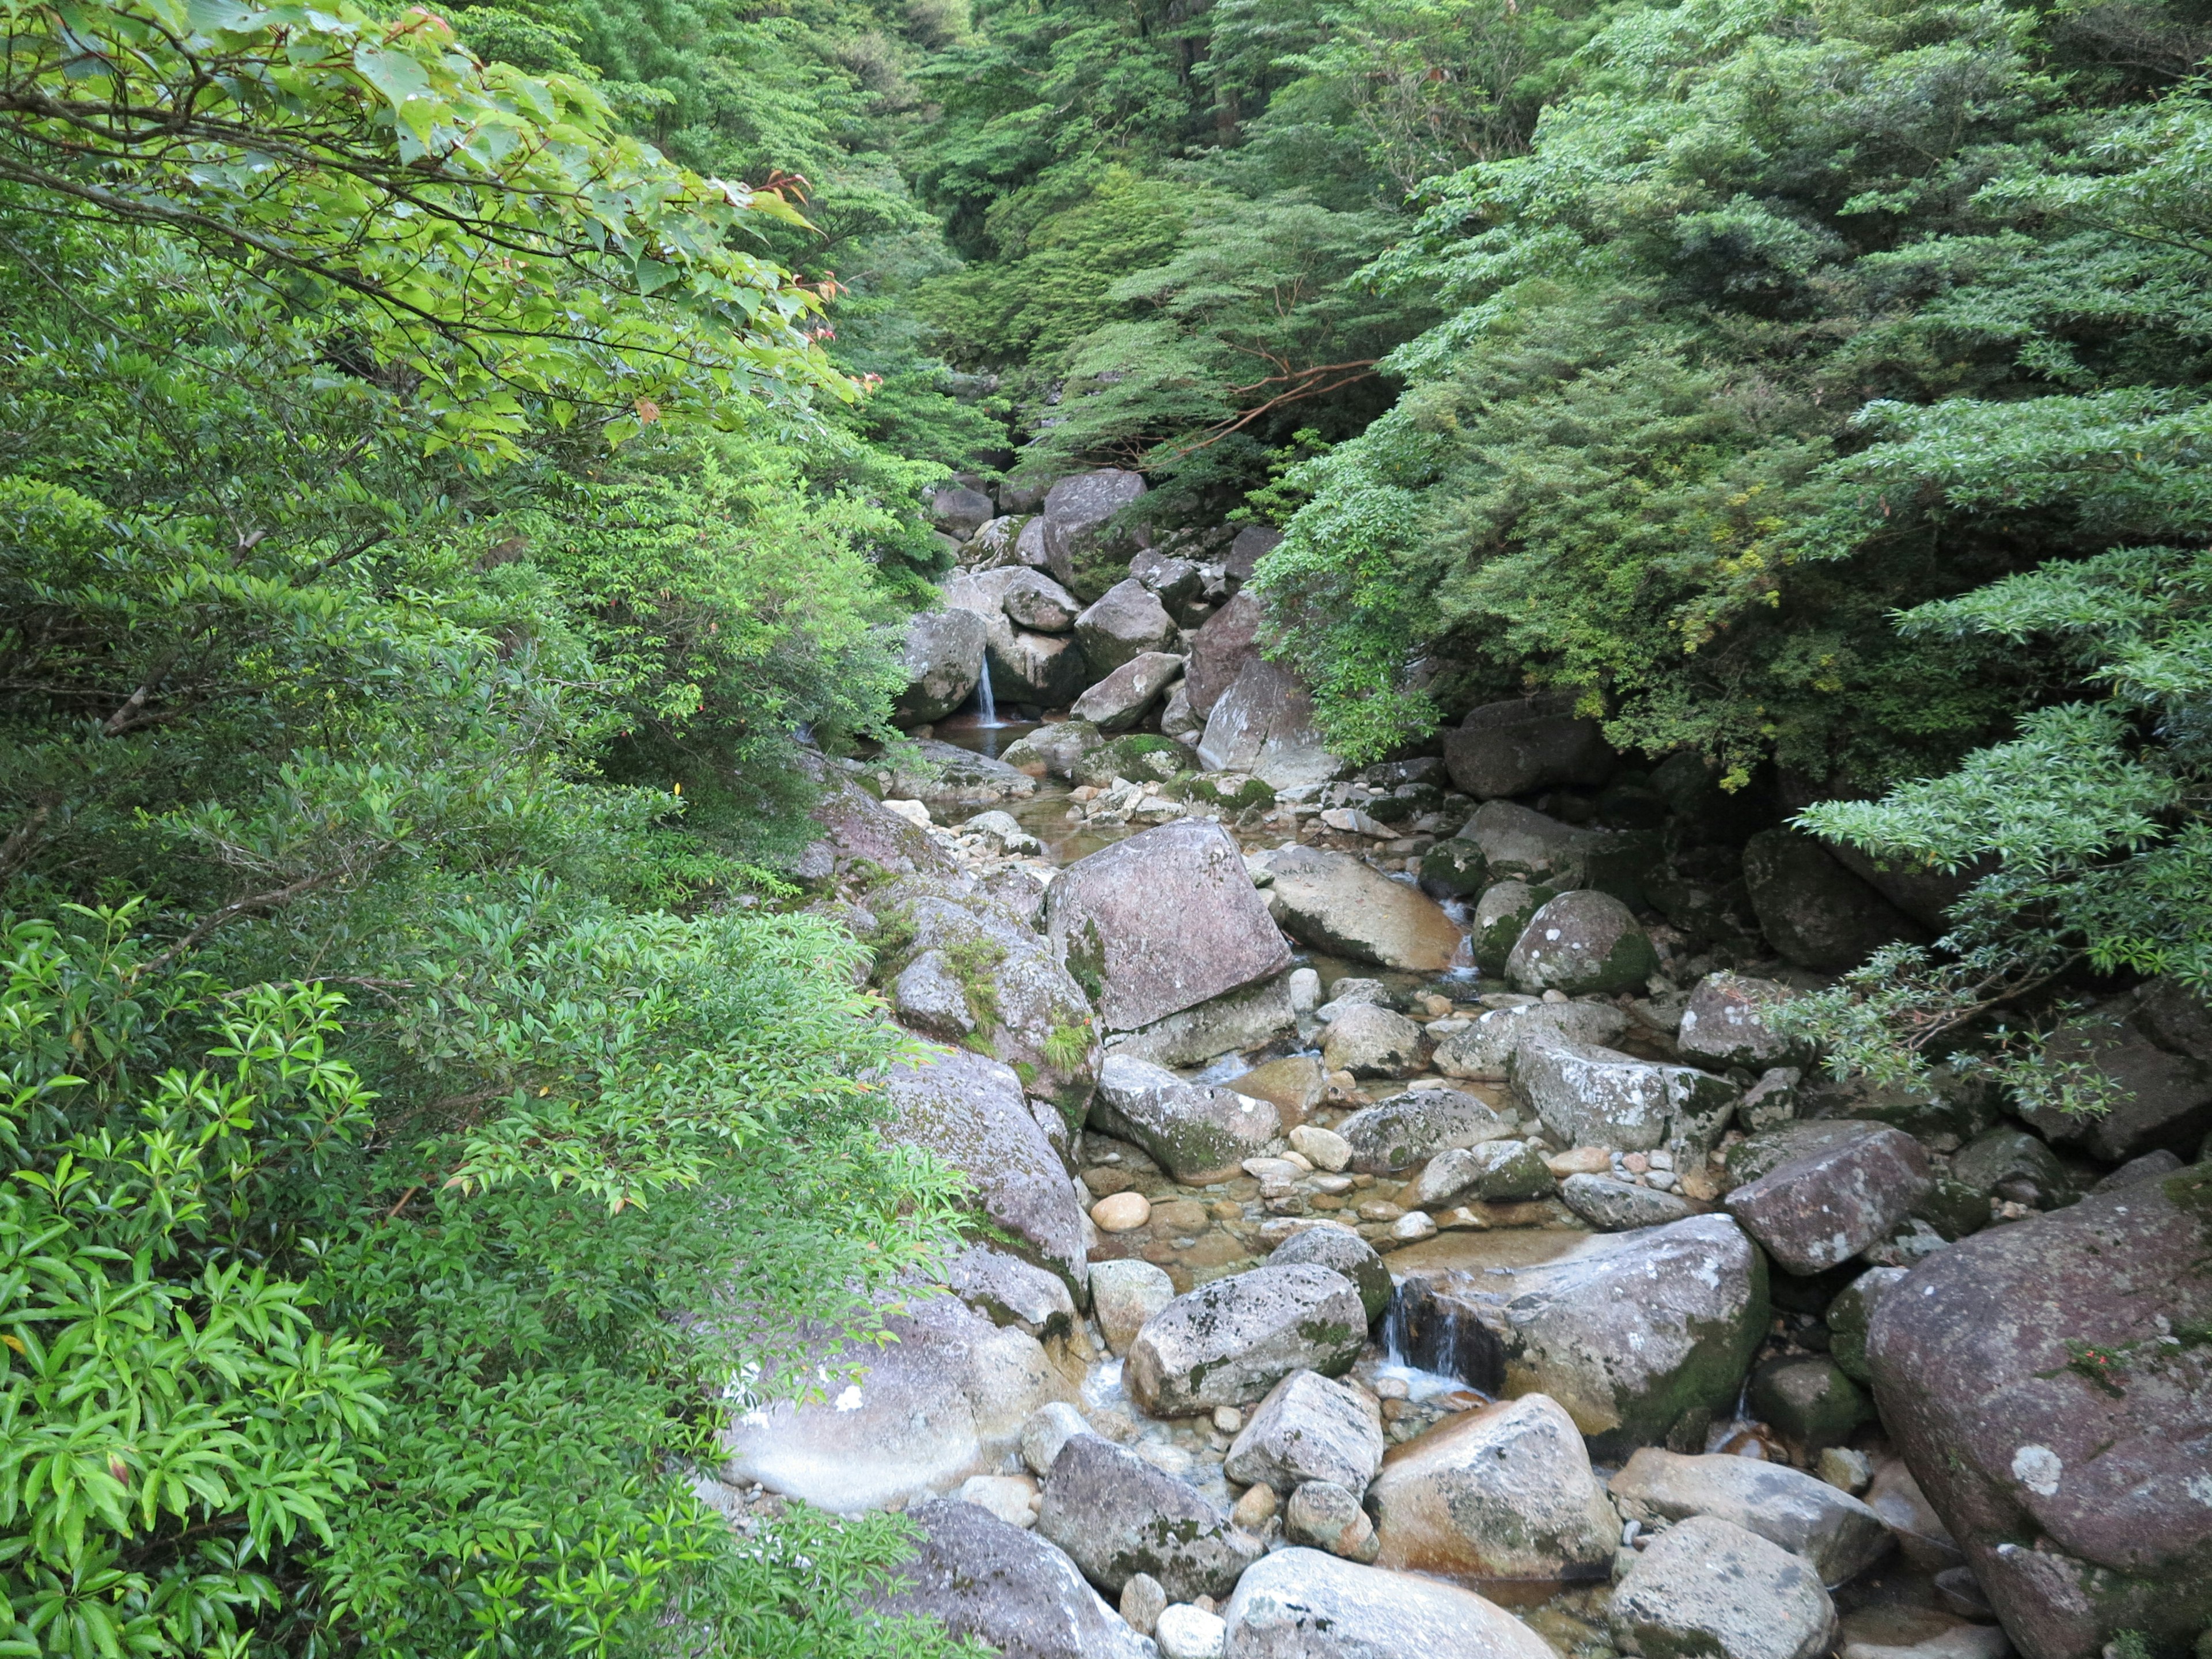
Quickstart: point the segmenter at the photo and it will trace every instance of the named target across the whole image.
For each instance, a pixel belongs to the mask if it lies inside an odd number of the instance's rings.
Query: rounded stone
[[[1163,1659],[1222,1659],[1226,1638],[1226,1625],[1218,1616],[1188,1604],[1174,1604],[1164,1609],[1157,1620],[1153,1632]]]
[[[1557,989],[1569,995],[1639,990],[1658,967],[1656,951],[1627,906],[1613,896],[1590,888],[1559,894],[1535,913],[1515,944],[1505,963],[1505,975],[1518,990],[1532,994]]]
[[[1351,1279],[1358,1290],[1370,1322],[1380,1316],[1389,1304],[1395,1287],[1392,1275],[1379,1255],[1365,1241],[1346,1228],[1331,1225],[1310,1228],[1285,1240],[1268,1258],[1270,1266],[1314,1265],[1329,1268]]]
[[[1121,1233],[1145,1226],[1150,1221],[1152,1209],[1151,1201],[1139,1193],[1124,1192],[1108,1196],[1094,1205],[1090,1212],[1092,1221],[1103,1232]]]

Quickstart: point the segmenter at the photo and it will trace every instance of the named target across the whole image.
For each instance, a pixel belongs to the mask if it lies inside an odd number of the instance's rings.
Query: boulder
[[[1315,723],[1314,706],[1308,688],[1290,671],[1255,655],[1246,659],[1228,689],[1218,696],[1208,714],[1197,752],[1206,770],[1249,773],[1274,789],[1283,790],[1328,782],[1340,769],[1341,763],[1328,751]]]
[[[1333,1482],[1316,1480],[1304,1484],[1293,1492],[1283,1511],[1285,1538],[1291,1543],[1317,1547],[1341,1558],[1369,1563],[1376,1558],[1377,1541],[1373,1522],[1363,1508],[1358,1494]]]
[[[1026,746],[1043,765],[1048,775],[1063,779],[1072,777],[1079,762],[1106,744],[1108,738],[1087,721],[1071,720],[1042,726],[1008,749],[1007,755],[1011,759],[1014,749]]]
[[[1485,975],[1503,976],[1511,950],[1543,905],[1557,896],[1556,890],[1514,879],[1496,883],[1483,890],[1474,907],[1470,945],[1474,963]]]
[[[1338,1173],[1349,1167],[1352,1157],[1351,1145],[1334,1131],[1316,1125],[1303,1125],[1287,1136],[1291,1148],[1308,1159],[1316,1169],[1330,1173]]]
[[[1814,1476],[1786,1465],[1729,1455],[1685,1455],[1655,1448],[1638,1449],[1608,1485],[1621,1516],[1654,1526],[1704,1515],[1718,1517],[1767,1540],[1805,1560],[1825,1585],[1836,1586],[1851,1578],[1887,1552],[1893,1543],[1885,1523],[1867,1504]]]
[[[996,1325],[1015,1327],[1033,1336],[1063,1335],[1073,1328],[1078,1311],[1066,1284],[1059,1275],[997,1249],[980,1245],[963,1249],[946,1265],[945,1286]]]
[[[1626,1033],[1632,1023],[1629,1014],[1610,1003],[1578,1001],[1552,1003],[1538,1002],[1489,1010],[1476,1017],[1468,1026],[1439,1042],[1434,1055],[1435,1068],[1444,1075],[1486,1082],[1503,1082],[1508,1078],[1511,1051],[1522,1040],[1539,1031],[1579,1043],[1602,1047]]]
[[[1105,732],[1117,732],[1135,726],[1155,705],[1164,690],[1182,672],[1183,658],[1159,651],[1148,651],[1121,664],[1078,696],[1070,709],[1073,717],[1088,720]]]
[[[1029,521],[1028,514],[1002,512],[979,528],[959,554],[963,564],[979,568],[1001,567],[1018,562],[1018,538]]]
[[[1291,1547],[1271,1553],[1246,1571],[1222,1614],[1228,1627],[1227,1659],[1557,1659],[1551,1646],[1531,1629],[1480,1595],[1442,1582],[1353,1563],[1322,1551]]]
[[[1481,849],[1493,880],[1522,880],[1561,890],[1593,887],[1637,906],[1646,902],[1646,883],[1663,864],[1658,841],[1650,834],[1574,827],[1510,801],[1492,800],[1480,806],[1460,831],[1462,838],[1474,841]]]
[[[1287,1131],[1297,1128],[1326,1096],[1326,1073],[1316,1056],[1295,1054],[1263,1063],[1232,1079],[1240,1091],[1272,1101],[1277,1106]],[[1291,999],[1295,1008],[1295,993]]]
[[[1317,1226],[1291,1236],[1273,1249],[1268,1266],[1311,1265],[1332,1270],[1351,1280],[1358,1291],[1366,1318],[1370,1323],[1382,1314],[1395,1292],[1395,1280],[1379,1255],[1362,1238],[1345,1227]]]
[[[947,743],[926,739],[912,744],[912,750],[892,772],[887,784],[888,796],[952,805],[981,806],[1027,798],[1036,792],[1036,779],[1007,763]]]
[[[1504,1139],[1512,1131],[1484,1102],[1471,1095],[1448,1088],[1410,1090],[1352,1114],[1340,1123],[1336,1132],[1352,1147],[1352,1168],[1362,1174],[1403,1175],[1446,1149],[1471,1147],[1486,1141]],[[1332,1041],[1338,1027],[1331,1025]]]
[[[1036,514],[1041,512],[1051,487],[1057,480],[1039,471],[1002,479],[994,491],[1002,514]]]
[[[2053,1142],[2075,1145],[2102,1160],[2117,1163],[2160,1148],[2193,1159],[2212,1125],[2212,1025],[2202,1004],[2167,980],[2152,981],[2136,996],[2115,999],[2055,1032],[2043,1051],[2050,1064],[2082,1066],[2110,1079],[2119,1095],[2100,1116],[2077,1118],[2050,1106],[2033,1107],[2021,1115]]]
[[[1578,1173],[1569,1176],[1559,1186],[1559,1195],[1571,1211],[1601,1231],[1619,1231],[1665,1224],[1683,1219],[1692,1213],[1690,1205],[1675,1194],[1595,1173]]]
[[[1431,973],[1450,967],[1462,944],[1462,932],[1437,902],[1410,884],[1392,881],[1349,854],[1294,845],[1268,855],[1266,868],[1272,876],[1275,915],[1291,935],[1316,949],[1401,970]]]
[[[872,1598],[872,1609],[884,1615],[919,1614],[935,1620],[953,1638],[977,1638],[1005,1659],[1147,1659],[1147,1644],[1103,1603],[1065,1553],[970,1503],[933,1501],[915,1504],[907,1513],[920,1534],[914,1554],[895,1571],[900,1589]]]
[[[933,526],[963,543],[975,536],[997,513],[991,497],[976,489],[954,484],[933,490],[929,500],[929,515]]]
[[[1125,1356],[1145,1322],[1175,1298],[1173,1281],[1164,1269],[1137,1258],[1093,1261],[1090,1267],[1090,1284],[1093,1313],[1111,1352]]]
[[[1186,1082],[1162,1066],[1118,1053],[1105,1060],[1090,1113],[1091,1126],[1141,1146],[1179,1183],[1195,1186],[1234,1178],[1244,1160],[1256,1156],[1280,1133],[1279,1118],[1273,1104],[1220,1087]]]
[[[1595,719],[1576,717],[1572,695],[1508,700],[1478,707],[1443,736],[1443,757],[1455,787],[1480,800],[1524,794],[1554,786],[1595,787],[1609,777],[1618,759]]]
[[[1954,1156],[1950,1171],[1952,1179],[1982,1196],[1994,1194],[2040,1209],[2057,1208],[2078,1196],[2076,1183],[2044,1140],[2022,1130],[2001,1127],[1987,1131]]]
[[[1025,1529],[1032,1526],[1039,1497],[1037,1483],[1026,1474],[972,1476],[964,1480],[953,1496],[957,1501],[979,1507],[1006,1524]]]
[[[1730,1218],[1706,1214],[1661,1227],[1596,1236],[1544,1263],[1463,1273],[1414,1274],[1401,1282],[1401,1298],[1413,1339],[1410,1358],[1430,1370],[1454,1370],[1486,1391],[1543,1392],[1568,1410],[1600,1458],[1617,1458],[1639,1445],[1659,1443],[1685,1415],[1729,1413],[1735,1403],[1749,1363],[1766,1330],[1769,1310],[1765,1260]],[[1486,1352],[1489,1376],[1468,1375]]]
[[[1111,1039],[1107,1050],[1169,1066],[1197,1066],[1222,1055],[1258,1048],[1295,1031],[1297,1021],[1288,986],[1289,975],[1279,975],[1224,994]],[[1276,1097],[1263,1089],[1248,1086],[1245,1077],[1234,1079],[1239,1091],[1272,1101]],[[1304,1107],[1284,1115],[1285,1125],[1293,1127]]]
[[[1915,1139],[1896,1129],[1866,1124],[1863,1133],[1801,1154],[1728,1194],[1727,1209],[1787,1272],[1810,1276],[1837,1266],[1890,1232],[1931,1189],[1932,1179],[1926,1153]]]
[[[1086,1419],[1073,1405],[1055,1400],[1039,1407],[1024,1422],[1020,1431],[1019,1446],[1022,1461],[1039,1480],[1048,1473],[1060,1448],[1073,1436],[1092,1432]]]
[[[1487,861],[1477,843],[1457,836],[1437,842],[1420,858],[1419,884],[1423,891],[1441,901],[1461,900],[1478,896],[1492,884]]]
[[[1025,567],[1043,569],[1048,568],[1050,562],[1046,542],[1046,521],[1041,514],[1031,517],[1023,523],[1016,536],[1013,554],[1014,561]]]
[[[1826,1355],[1801,1353],[1769,1360],[1755,1370],[1746,1394],[1750,1413],[1811,1455],[1844,1442],[1859,1424],[1873,1415],[1872,1405],[1863,1390]]]
[[[1755,834],[1745,847],[1743,868],[1749,901],[1763,931],[1779,955],[1799,966],[1832,973],[1855,967],[1881,945],[1900,940],[1927,941],[1928,933],[1835,860],[1820,842],[1791,829],[1776,828]]]
[[[1626,1650],[1662,1659],[1667,1656],[1709,1656],[1711,1659],[1822,1659],[1835,1641],[1837,1613],[1817,1574],[1802,1559],[1765,1538],[1716,1516],[1697,1515],[1660,1533],[1620,1582],[1611,1602],[1609,1620],[1615,1643]]]
[[[929,1149],[969,1176],[974,1204],[983,1218],[1006,1232],[1011,1248],[1076,1288],[1084,1284],[1086,1261],[1082,1212],[1058,1157],[1028,1108],[1020,1079],[1009,1066],[967,1051],[939,1049],[895,1066],[890,1076],[888,1139]]]
[[[1290,951],[1255,887],[1234,840],[1219,824],[1183,819],[1146,830],[1067,866],[1053,884],[1045,908],[1048,936],[1079,981],[1092,991],[1101,1024],[1109,1030],[1132,1031],[1226,993],[1279,974],[1290,966]]]
[[[1684,1066],[1642,1060],[1614,1050],[1537,1032],[1518,1043],[1509,1060],[1509,1077],[1515,1091],[1568,1146],[1599,1145],[1626,1152],[1664,1147],[1679,1157],[1701,1155],[1713,1145],[1728,1125],[1739,1091],[1727,1080]]]
[[[1157,1621],[1155,1633],[1160,1659],[1224,1659],[1226,1629],[1224,1622],[1216,1614],[1188,1604],[1175,1604],[1164,1607]]]
[[[1323,1035],[1323,1063],[1330,1072],[1346,1071],[1358,1077],[1389,1077],[1403,1075],[1418,1067],[1427,1046],[1421,1028],[1408,1018],[1375,1004],[1360,1003],[1344,1007],[1328,1024]]]
[[[1621,1525],[1595,1476],[1577,1426],[1565,1410],[1541,1393],[1534,1393],[1453,1416],[1392,1451],[1368,1497],[1380,1540],[1379,1565],[1485,1579],[1601,1577],[1613,1559]]]
[[[1095,1586],[1116,1595],[1131,1577],[1141,1572],[1155,1578],[1171,1600],[1188,1601],[1200,1595],[1225,1597],[1241,1573],[1263,1552],[1261,1540],[1232,1527],[1227,1516],[1191,1486],[1096,1435],[1079,1435],[1065,1443],[1045,1478],[1036,1531],[1064,1551]]]
[[[841,772],[820,765],[810,769],[821,793],[809,816],[820,834],[802,850],[796,866],[801,880],[821,884],[860,872],[953,874],[957,867],[951,855],[921,826],[890,810]]]
[[[1906,1278],[1907,1268],[1890,1267],[1870,1268],[1858,1275],[1833,1298],[1822,1319],[1830,1334],[1831,1356],[1848,1376],[1863,1384],[1871,1381],[1872,1374],[1867,1360],[1866,1343],[1872,1316],[1881,1300]]]
[[[1176,627],[1157,596],[1133,578],[1115,585],[1077,617],[1074,631],[1092,677],[1104,676],[1143,655],[1160,653],[1177,641]]]
[[[1356,1286],[1341,1274],[1317,1266],[1267,1266],[1210,1282],[1177,1298],[1148,1321],[1128,1351],[1123,1384],[1141,1409],[1153,1416],[1186,1416],[1218,1406],[1243,1406],[1262,1399],[1285,1375],[1303,1368],[1336,1376],[1349,1368],[1366,1339],[1367,1316]]]
[[[1556,1182],[1542,1155],[1525,1140],[1499,1139],[1469,1146],[1448,1148],[1431,1158],[1418,1180],[1417,1197],[1421,1208],[1431,1211],[1473,1200],[1485,1201],[1516,1201],[1550,1196]]]
[[[974,692],[982,673],[987,636],[985,621],[970,611],[957,608],[917,614],[907,623],[900,662],[907,684],[894,702],[892,718],[902,727],[933,722],[955,710]]]
[[[1256,635],[1261,621],[1261,607],[1255,595],[1241,592],[1230,599],[1198,629],[1191,643],[1188,670],[1189,702],[1193,714],[1202,722],[1242,672],[1245,663],[1257,654]]]
[[[1607,894],[1588,889],[1564,892],[1547,902],[1533,917],[1507,957],[1505,975],[1516,989],[1532,994],[1555,988],[1571,995],[1641,989],[1659,965],[1653,945],[1625,903]]]
[[[2212,1346],[2180,1334],[2212,1328],[2212,1165],[2203,1164],[1960,1241],[1920,1263],[1875,1307],[1866,1352],[1884,1423],[2015,1644],[2029,1659],[2089,1659],[2120,1629],[2142,1630],[2152,1650],[2188,1645],[2212,1618]]]
[[[1046,493],[1042,517],[1042,544],[1046,564],[1059,581],[1080,593],[1087,576],[1124,544],[1107,529],[1109,520],[1146,494],[1146,483],[1137,472],[1103,468],[1060,479]]]
[[[1755,1133],[1726,1148],[1721,1156],[1727,1186],[1731,1188],[1754,1181],[1795,1159],[1856,1141],[1880,1126],[1856,1120],[1813,1118],[1787,1122]]]
[[[1032,632],[1012,627],[1002,621],[990,631],[987,656],[995,700],[1001,704],[1030,703],[1041,708],[1059,708],[1075,701],[1091,675],[1080,645],[1070,635]]]
[[[1285,1496],[1308,1481],[1330,1481],[1355,1493],[1364,1492],[1382,1462],[1385,1443],[1380,1425],[1364,1398],[1349,1387],[1303,1369],[1287,1375],[1266,1395],[1232,1443],[1223,1468],[1229,1480],[1244,1485],[1265,1484]]]
[[[1160,708],[1159,724],[1162,734],[1194,750],[1203,733],[1203,720],[1190,708],[1187,679],[1172,684]]]
[[[1001,590],[1001,606],[1007,617],[1018,626],[1043,635],[1063,635],[1072,631],[1084,606],[1073,594],[1042,571],[1018,568],[1011,574]]]
[[[728,1480],[750,1481],[839,1514],[894,1506],[948,1492],[972,1475],[996,1473],[1018,1443],[1023,1424],[1040,1405],[1066,1395],[1067,1387],[1036,1339],[1014,1328],[1001,1328],[953,1297],[907,1301],[904,1311],[884,1314],[882,1323],[892,1340],[880,1346],[827,1328],[816,1328],[790,1369],[810,1383],[823,1378],[830,1398],[805,1404],[780,1403],[739,1413],[721,1433]]]
[[[1676,1048],[1684,1059],[1695,1062],[1759,1071],[1805,1060],[1800,1046],[1771,1030],[1761,1018],[1764,1012],[1790,1000],[1796,994],[1775,981],[1727,972],[1708,975],[1694,988],[1677,1031]]]
[[[1224,568],[1230,578],[1240,584],[1250,580],[1260,561],[1283,540],[1282,531],[1261,526],[1248,526],[1239,530],[1224,556]]]

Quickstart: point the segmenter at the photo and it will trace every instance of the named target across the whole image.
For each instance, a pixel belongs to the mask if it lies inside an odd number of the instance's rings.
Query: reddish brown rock
[[[1840,1264],[1890,1232],[1931,1188],[1932,1178],[1926,1153],[1917,1140],[1901,1131],[1869,1124],[1863,1133],[1847,1136],[1791,1159],[1729,1194],[1725,1205],[1740,1223],[1787,1272],[1811,1275]]]
[[[1194,640],[1187,672],[1189,702],[1193,714],[1202,721],[1237,677],[1245,661],[1257,653],[1256,635],[1262,612],[1255,596],[1241,592],[1229,601],[1199,629]]]

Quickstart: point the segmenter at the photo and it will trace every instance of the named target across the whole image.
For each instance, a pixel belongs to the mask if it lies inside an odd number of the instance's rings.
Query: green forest
[[[958,1172],[878,1138],[884,1068],[907,1041],[865,986],[864,952],[793,874],[825,756],[892,740],[901,628],[953,563],[924,507],[933,484],[1141,471],[1132,529],[1279,529],[1257,577],[1270,653],[1303,675],[1347,764],[1414,755],[1478,703],[1562,691],[1641,765],[1691,755],[1722,793],[1762,792],[1872,858],[1971,877],[1940,945],[1892,945],[1821,1000],[1838,1064],[1903,1076],[1958,1028],[2064,975],[2162,975],[2212,992],[2212,8],[2179,0],[471,0],[435,11],[361,0],[0,0],[0,1655],[927,1656],[973,1650],[919,1620],[869,1616],[866,1588],[910,1547],[902,1518],[793,1513],[745,1538],[692,1491],[734,1391],[958,1243]]]

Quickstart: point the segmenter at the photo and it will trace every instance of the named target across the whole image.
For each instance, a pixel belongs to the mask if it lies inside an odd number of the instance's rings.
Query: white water
[[[986,726],[994,726],[1000,724],[996,712],[994,695],[987,654],[977,689],[981,714],[980,724]]]

